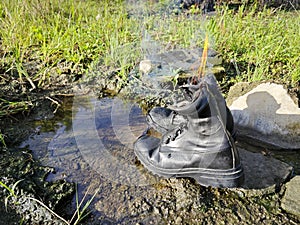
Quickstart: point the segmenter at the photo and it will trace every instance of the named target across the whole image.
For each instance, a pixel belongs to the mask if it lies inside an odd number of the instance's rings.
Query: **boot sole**
[[[137,157],[141,162],[145,168],[155,174],[165,178],[169,178],[173,177],[180,178],[192,178],[196,180],[200,185],[204,186],[208,186],[226,188],[233,188],[238,187],[242,185],[244,181],[244,175],[243,170],[241,165],[235,168],[223,170],[210,169],[206,168],[188,168],[170,169],[158,168],[152,165],[151,161],[145,159],[142,155],[138,150],[134,149]]]

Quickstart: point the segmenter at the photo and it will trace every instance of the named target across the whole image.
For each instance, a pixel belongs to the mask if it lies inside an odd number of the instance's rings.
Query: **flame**
[[[205,39],[204,43],[203,54],[202,52],[201,62],[197,72],[198,72],[198,79],[199,79],[205,76],[205,70],[207,59],[208,51],[208,47],[209,43],[208,41],[208,37],[207,33]]]

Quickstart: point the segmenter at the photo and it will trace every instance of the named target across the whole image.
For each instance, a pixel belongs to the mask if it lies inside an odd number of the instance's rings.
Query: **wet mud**
[[[84,224],[198,224],[281,224],[286,223],[291,224],[299,222],[298,218],[283,211],[279,205],[284,191],[282,181],[276,187],[256,189],[221,189],[201,186],[192,179],[175,178],[165,179],[156,176],[145,170],[136,158],[133,151],[133,143],[147,128],[144,112],[135,102],[116,97],[107,97],[99,99],[92,95],[79,95],[65,101],[63,112],[49,120],[34,120],[30,122],[30,129],[35,131],[28,138],[19,145],[19,149],[28,149],[33,158],[46,168],[54,168],[46,173],[45,182],[52,183],[64,181],[64,182],[77,184],[79,199],[82,199],[88,190],[87,200],[97,191],[96,197],[89,207],[93,214],[84,221]],[[56,212],[61,213],[67,217],[71,215],[75,207],[74,195],[68,213],[60,209]],[[296,174],[298,170],[297,163],[289,161],[289,154],[280,159],[296,167]]]

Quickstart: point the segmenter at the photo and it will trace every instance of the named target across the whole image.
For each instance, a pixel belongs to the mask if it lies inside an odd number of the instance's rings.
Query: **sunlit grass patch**
[[[111,68],[118,68],[122,77],[126,79],[126,74],[136,61],[141,58],[140,45],[143,33],[146,29],[153,39],[163,46],[162,50],[177,47],[190,47],[203,46],[204,35],[209,31],[210,42],[215,49],[220,51],[226,62],[235,61],[241,73],[239,79],[254,80],[269,79],[274,77],[295,82],[299,79],[299,35],[300,25],[298,12],[289,12],[267,9],[258,12],[255,6],[251,9],[242,7],[236,12],[224,7],[219,9],[216,16],[208,19],[208,23],[201,14],[186,13],[176,14],[170,12],[150,15],[149,11],[152,6],[155,10],[159,10],[155,4],[144,4],[144,14],[139,16],[129,15],[127,1],[118,0],[113,2],[108,0],[100,1],[81,1],[77,0],[67,1],[60,0],[42,1],[35,0],[22,2],[15,0],[3,0],[0,4],[0,24],[3,29],[0,30],[1,44],[1,70],[4,74],[29,83],[32,89],[51,84],[57,75],[66,74],[70,76],[70,81],[76,80],[87,71],[92,62],[98,61]],[[160,1],[158,5],[165,8],[169,1]]]
[[[216,49],[221,52],[223,57],[228,63],[235,62],[238,67],[239,73],[237,77],[238,80],[256,81],[257,80],[276,80],[296,84],[300,79],[300,62],[299,58],[300,48],[300,12],[296,11],[283,11],[272,9],[265,9],[258,11],[254,6],[252,9],[241,7],[237,12],[228,10],[227,8],[222,8],[218,11],[218,15],[214,19],[210,21],[210,28],[216,40]]]
[[[199,11],[191,10],[178,13],[172,12],[171,0],[149,1],[139,1],[140,5],[129,5],[130,1],[122,0],[85,1],[77,0],[66,1],[62,0],[29,1],[3,0],[0,4],[0,84],[18,84],[22,87],[22,91],[31,91],[37,89],[44,89],[58,85],[63,86],[78,80],[84,75],[95,69],[95,65],[99,65],[107,70],[116,71],[121,80],[126,80],[129,72],[144,56],[145,32],[158,49],[152,49],[151,53],[170,50],[174,48],[193,48],[203,46],[206,33],[208,34],[210,47],[220,52],[225,64],[227,74],[234,78],[233,82],[241,81],[274,80],[295,85],[300,79],[300,62],[299,58],[300,46],[300,13],[296,11],[283,11],[271,9],[258,10],[255,6],[251,7],[241,7],[237,10],[231,10],[226,7],[218,8],[215,16],[206,18]],[[0,94],[0,98],[10,101],[6,96]]]
[[[42,1],[35,0],[22,2],[14,0],[5,0],[0,3],[1,12],[0,23],[3,28],[0,32],[1,40],[1,57],[4,58],[0,66],[6,70],[6,73],[12,76],[17,74],[17,79],[26,79],[32,82],[32,89],[35,85],[41,87],[50,83],[53,78],[53,74],[59,75],[63,73],[67,73],[71,76],[83,74],[89,66],[91,62],[103,58],[105,63],[111,65],[118,67],[126,66],[123,63],[129,63],[114,56],[116,49],[123,45],[130,43],[135,42],[138,37],[136,29],[138,25],[135,21],[128,18],[125,9],[123,1],[81,1],[77,0],[69,1],[58,0],[48,1],[50,0]],[[29,62],[34,62],[34,69],[27,66]]]

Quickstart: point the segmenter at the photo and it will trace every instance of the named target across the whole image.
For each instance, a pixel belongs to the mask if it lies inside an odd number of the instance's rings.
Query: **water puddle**
[[[76,171],[89,167],[97,173],[113,182],[122,183],[127,182],[132,185],[135,181],[140,185],[143,180],[136,169],[135,158],[133,151],[133,142],[144,132],[147,127],[145,119],[141,109],[136,105],[125,102],[117,98],[105,98],[98,100],[90,96],[83,96],[73,99],[72,110],[74,114],[66,114],[62,120],[52,124],[52,127],[40,125],[36,127],[37,133],[26,141],[22,143],[21,147],[28,146],[32,150],[34,155],[46,166],[52,166],[56,168],[56,174],[51,175],[48,180],[66,178],[76,182]],[[127,171],[127,175],[123,176],[122,171]]]
[[[100,189],[91,207],[93,211],[92,219],[113,224],[143,223],[148,224],[163,221],[166,216],[172,217],[175,222],[184,207],[198,207],[201,211],[203,207],[208,210],[215,207],[213,201],[208,201],[216,190],[202,187],[191,179],[161,179],[146,171],[136,159],[133,148],[133,143],[147,128],[145,116],[141,108],[129,101],[125,101],[119,98],[106,98],[98,99],[91,95],[79,95],[65,103],[63,117],[56,117],[46,123],[42,121],[35,122],[36,134],[32,136],[26,141],[22,143],[21,147],[27,146],[41,163],[46,166],[54,167],[56,172],[51,174],[47,177],[47,181],[65,179],[78,185],[79,198],[83,197],[89,187],[90,191],[88,197],[92,196],[94,191]],[[249,180],[268,179],[253,177],[253,174],[261,175],[260,170],[265,170],[272,164],[261,155],[256,157],[242,150],[241,156],[255,164],[255,173],[252,165],[245,165],[245,172],[250,176]],[[299,173],[299,152],[296,160],[289,161],[296,153],[283,153],[281,159],[297,167],[295,172]],[[261,160],[266,164],[258,165],[257,159]],[[227,199],[229,206],[235,199]],[[273,180],[269,180],[268,186],[272,184]],[[206,213],[199,217],[205,218]],[[224,196],[219,198],[226,198],[225,193]],[[216,216],[220,212],[216,211]]]
[[[117,209],[121,207],[126,208],[130,197],[126,197],[125,190],[129,188],[135,190],[127,193],[137,198],[143,196],[137,191],[146,188],[148,191],[154,188],[148,185],[158,182],[158,178],[146,173],[143,168],[136,160],[133,149],[133,143],[147,128],[146,121],[141,109],[135,104],[130,102],[126,102],[118,98],[103,98],[98,100],[92,96],[78,96],[65,103],[65,116],[61,118],[54,118],[52,122],[45,123],[41,121],[35,122],[36,130],[36,134],[32,135],[29,139],[22,143],[20,147],[28,147],[33,153],[34,157],[38,159],[44,166],[55,167],[55,173],[49,174],[46,180],[51,181],[65,179],[78,185],[79,197],[83,197],[88,187],[91,193],[100,187],[99,194],[95,197],[98,199],[93,207],[97,216],[101,216],[104,210],[105,216],[113,219],[121,222],[122,217],[127,217],[130,212],[121,214]],[[97,204],[102,208],[97,211]]]

